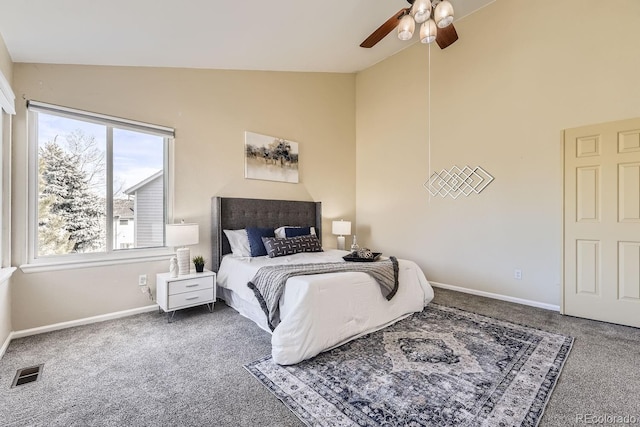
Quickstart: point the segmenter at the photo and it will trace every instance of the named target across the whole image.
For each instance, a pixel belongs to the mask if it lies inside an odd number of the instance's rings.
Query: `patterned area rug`
[[[293,366],[279,366],[267,356],[244,367],[259,380],[308,426],[534,426],[538,424],[573,343],[573,338],[543,331],[431,303],[425,310],[384,329],[367,335]]]

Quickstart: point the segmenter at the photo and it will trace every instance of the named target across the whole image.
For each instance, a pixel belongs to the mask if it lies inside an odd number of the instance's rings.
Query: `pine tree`
[[[42,175],[44,165],[44,161],[41,157],[39,160],[39,189],[38,218],[38,251],[40,255],[53,255],[70,253],[73,248],[73,244],[70,240],[69,232],[65,228],[64,218],[52,211],[51,207],[54,202],[55,196],[51,194],[44,195],[45,182]]]
[[[90,191],[86,173],[79,168],[77,160],[71,155],[67,153],[55,142],[50,142],[40,149],[39,155],[40,161],[39,224],[39,242],[44,244],[40,251],[52,251],[57,254],[72,252],[87,252],[103,248],[104,232],[102,225],[105,219],[104,207],[99,198]]]

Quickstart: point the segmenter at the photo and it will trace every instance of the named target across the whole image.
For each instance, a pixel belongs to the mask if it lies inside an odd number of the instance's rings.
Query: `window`
[[[47,262],[77,262],[106,259],[139,257],[164,247],[164,229],[168,214],[169,153],[174,133],[172,129],[37,102],[29,101],[30,184],[30,263]]]

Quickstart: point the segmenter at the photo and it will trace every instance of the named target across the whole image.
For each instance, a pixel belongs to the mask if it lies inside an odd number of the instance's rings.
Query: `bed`
[[[272,332],[268,326],[267,318],[254,293],[247,285],[261,267],[271,265],[341,262],[348,251],[331,250],[309,253],[300,253],[272,258],[266,256],[246,257],[233,255],[225,230],[238,230],[250,227],[277,228],[283,226],[295,226],[314,227],[319,240],[322,234],[321,202],[313,202],[214,197],[212,201],[212,269],[217,272],[218,295],[228,305],[272,335],[272,355],[275,362],[284,365],[294,364],[370,332],[380,329],[424,308],[433,298],[433,291],[420,268],[412,261],[398,260],[398,290],[391,300],[384,298],[376,282],[369,274],[361,272],[347,272],[307,275],[292,277],[287,280],[280,303],[280,322]]]

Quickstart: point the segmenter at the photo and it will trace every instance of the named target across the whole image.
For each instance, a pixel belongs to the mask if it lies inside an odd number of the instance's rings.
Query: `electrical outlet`
[[[514,279],[521,280],[522,278],[522,270],[520,269],[515,269],[514,272]]]
[[[147,284],[147,275],[145,274],[141,274],[143,275],[139,275],[139,286],[146,286]]]

